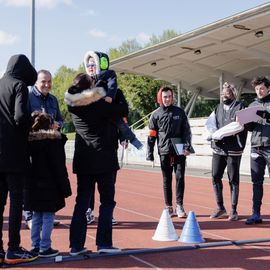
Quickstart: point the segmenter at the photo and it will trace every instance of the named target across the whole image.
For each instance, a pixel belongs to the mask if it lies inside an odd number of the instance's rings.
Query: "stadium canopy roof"
[[[183,34],[169,40],[114,60],[111,63],[111,67],[118,72],[146,75],[154,78],[163,80],[179,86],[188,90],[194,91],[205,97],[212,98],[219,98],[220,87],[225,80],[235,84],[241,92],[254,92],[250,84],[251,79],[258,75],[270,75],[270,3],[268,3],[257,7]]]

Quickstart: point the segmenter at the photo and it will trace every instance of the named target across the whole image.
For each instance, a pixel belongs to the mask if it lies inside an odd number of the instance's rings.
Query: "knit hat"
[[[223,89],[229,89],[232,93],[235,99],[236,97],[237,99],[237,95],[238,93],[236,87],[232,84],[230,84],[227,82],[226,81],[223,85]]]

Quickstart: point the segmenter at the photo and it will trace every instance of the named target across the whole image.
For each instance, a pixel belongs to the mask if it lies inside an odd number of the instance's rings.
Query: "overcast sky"
[[[258,6],[270,2],[255,0],[192,0],[188,1],[178,0],[169,0],[165,1],[157,0],[106,0],[102,1],[82,0],[36,0],[36,62],[36,69],[48,69],[54,74],[61,65],[76,69],[82,63],[84,54],[88,50],[97,50],[107,52],[109,48],[117,48],[124,41],[134,38],[142,44],[148,42],[151,34],[160,35],[166,30],[173,30],[184,33]],[[7,62],[11,55],[21,53],[31,57],[30,46],[30,8],[31,0],[0,0],[0,75],[5,71]]]

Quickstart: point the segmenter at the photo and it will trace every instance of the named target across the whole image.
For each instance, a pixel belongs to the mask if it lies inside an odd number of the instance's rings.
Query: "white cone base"
[[[177,241],[178,239],[178,237],[171,218],[169,214],[167,209],[164,209],[160,218],[160,220],[155,232],[154,236],[152,238],[153,240],[160,241]]]

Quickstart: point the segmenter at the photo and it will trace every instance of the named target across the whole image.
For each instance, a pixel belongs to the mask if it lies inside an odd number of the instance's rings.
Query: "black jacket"
[[[46,131],[40,130],[42,131],[34,132],[29,134],[29,144],[31,163],[31,167],[30,174],[25,183],[24,202],[24,209],[26,210],[46,212],[56,212],[65,206],[65,198],[71,195],[71,189],[65,162],[66,161],[65,154],[64,145],[66,141],[66,137],[57,131],[53,130]]]
[[[28,110],[28,90],[27,86],[30,86],[34,84],[37,78],[37,74],[35,69],[30,63],[27,57],[23,55],[15,55],[10,58],[8,63],[6,72],[0,80],[0,172],[25,172],[28,166],[27,159],[27,138],[29,129],[30,117]]]
[[[128,107],[127,103],[122,103],[118,104],[105,102],[102,98],[105,92],[97,99],[98,92],[98,88],[88,89],[79,94],[74,95],[67,93],[65,95],[65,101],[69,104],[68,110],[71,114],[73,123],[76,129],[75,148],[73,163],[73,172],[77,174],[94,174],[109,173],[115,171],[119,168],[117,156],[118,134],[118,130],[116,125],[112,119],[122,117],[128,114]],[[94,102],[90,97],[95,97]],[[76,104],[84,104],[78,107]]]
[[[175,153],[170,138],[181,138],[185,149],[190,150],[191,142],[191,131],[189,123],[186,115],[183,109],[176,106],[172,105],[168,107],[161,106],[153,112],[150,118],[149,123],[149,130],[154,132],[157,134],[154,136],[148,136],[147,151],[147,160],[153,160],[153,154],[155,141],[157,140],[158,151],[159,155],[171,154]]]
[[[245,147],[247,135],[247,131],[243,129],[243,131],[235,135],[225,137],[221,140],[217,141],[213,141],[211,142],[211,146],[216,154],[225,155],[231,155],[235,156],[240,155],[242,154]],[[216,125],[218,129],[219,129],[232,122],[236,120],[236,112],[242,109],[244,109],[244,106],[242,102],[238,101],[234,101],[229,107],[228,111],[224,109],[224,104],[222,103],[217,106],[215,110],[216,121]]]
[[[244,126],[250,131],[252,131],[251,140],[251,147],[269,147],[270,145],[270,122],[265,119],[261,119],[256,122],[252,122]],[[266,110],[270,113],[270,95],[267,95],[267,96],[261,99],[257,99],[249,105],[249,107],[254,106],[262,106],[262,110]]]

